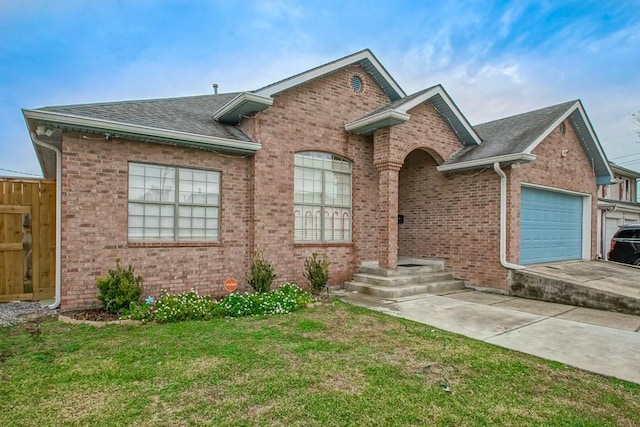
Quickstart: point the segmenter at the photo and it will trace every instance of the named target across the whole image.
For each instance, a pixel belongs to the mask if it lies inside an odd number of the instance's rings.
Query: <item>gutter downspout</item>
[[[525,269],[525,267],[521,265],[510,263],[506,260],[506,223],[507,211],[506,207],[507,201],[507,181],[507,176],[501,168],[499,162],[495,162],[493,165],[494,170],[500,177],[500,262],[502,266],[509,269],[518,270]]]
[[[60,149],[39,139],[35,132],[30,132],[31,139],[36,144],[42,147],[53,150],[56,154],[56,263],[55,286],[55,298],[54,303],[48,306],[49,309],[55,309],[59,307],[61,302],[61,225],[62,221],[61,208],[62,185],[61,181],[62,177],[62,154]]]

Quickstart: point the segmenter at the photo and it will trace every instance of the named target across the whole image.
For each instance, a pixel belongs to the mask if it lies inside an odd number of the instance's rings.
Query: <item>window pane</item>
[[[215,205],[219,205],[219,172],[203,171],[180,169],[180,179],[179,198],[181,203],[188,204]]]
[[[325,226],[324,235],[324,241],[338,241],[345,242],[351,240],[351,220],[350,216],[351,214],[350,209],[333,208],[333,209],[324,209]]]
[[[321,241],[322,208],[317,206],[305,205],[294,205],[294,233],[298,238],[299,241]]]
[[[337,241],[344,242],[351,241],[351,198],[352,186],[351,179],[352,163],[346,159],[329,153],[317,152],[300,152],[295,154],[294,161],[294,241]]]
[[[161,201],[172,202],[175,196],[174,190],[175,188],[175,168],[150,165],[137,164],[131,163],[129,167],[130,168],[129,179],[129,200]]]
[[[326,196],[325,201],[327,205],[340,206],[347,207],[351,206],[351,176],[343,173],[336,173],[327,171],[325,174],[325,186]]]
[[[206,171],[133,163],[129,163],[129,184],[128,235],[131,240],[162,240],[173,241],[177,239],[188,240],[218,240],[220,190],[220,173],[215,171]],[[178,185],[178,198],[176,201],[176,185]],[[180,203],[195,206],[179,206]],[[178,236],[174,235],[177,226]],[[176,219],[176,207],[179,213]]]
[[[219,209],[211,207],[210,208],[200,207],[181,206],[179,209],[179,216],[178,223],[180,240],[201,240],[214,241],[218,239],[218,213]]]

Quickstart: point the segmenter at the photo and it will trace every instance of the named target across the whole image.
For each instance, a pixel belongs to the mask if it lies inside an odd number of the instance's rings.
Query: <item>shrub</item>
[[[268,292],[273,282],[276,278],[273,265],[269,261],[265,260],[261,251],[257,251],[254,255],[248,275],[248,284],[252,287],[255,292],[260,293]]]
[[[143,279],[141,275],[135,276],[133,267],[130,265],[125,269],[120,264],[120,258],[116,258],[116,268],[108,270],[108,277],[98,277],[96,280],[99,292],[97,298],[104,306],[107,311],[111,313],[121,313],[132,305],[132,303],[137,303],[143,293]]]
[[[154,320],[160,323],[170,323],[187,320],[210,320],[221,315],[220,311],[217,306],[217,301],[208,296],[201,296],[192,288],[189,292],[180,294],[170,294],[162,290],[160,297],[156,300],[150,297],[146,301],[143,305],[133,305],[128,312],[125,318],[129,319],[147,321]]]
[[[132,304],[130,308],[122,318],[136,320],[144,322],[155,321],[159,323],[169,323],[188,320],[208,320],[218,317],[238,317],[256,315],[265,315],[286,314],[303,308],[312,300],[311,295],[293,284],[284,284],[277,290],[265,293],[243,294],[230,294],[226,296],[219,302],[208,296],[200,296],[193,290],[187,293],[174,295],[163,291],[157,301],[150,297],[142,304]]]
[[[303,277],[310,283],[313,293],[318,294],[324,289],[328,282],[329,278],[329,268],[330,262],[324,253],[319,257],[317,253],[312,253],[312,255],[305,260]]]
[[[223,313],[225,316],[234,317],[257,315],[265,315],[286,314],[303,308],[312,301],[311,297],[309,293],[304,291],[294,284],[284,284],[278,289],[268,293],[242,294],[230,294],[223,298],[219,303]]]

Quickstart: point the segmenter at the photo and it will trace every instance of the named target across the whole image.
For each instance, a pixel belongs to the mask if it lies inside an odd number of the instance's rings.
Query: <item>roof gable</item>
[[[377,129],[403,123],[410,119],[409,111],[419,105],[426,102],[431,103],[436,110],[447,123],[465,146],[475,146],[480,144],[482,140],[451,98],[442,85],[436,85],[390,103],[383,107],[361,118],[355,120],[345,125],[345,130],[360,134],[369,134]]]
[[[580,100],[576,100],[500,119],[475,126],[476,131],[482,138],[484,142],[481,146],[464,148],[437,168],[442,171],[448,171],[468,169],[486,166],[496,162],[525,162],[534,160],[535,156],[532,152],[551,132],[565,120],[569,120],[584,151],[592,161],[598,184],[607,183],[612,179],[612,174],[603,150]]]
[[[254,91],[241,93],[213,113],[213,118],[218,121],[231,124],[238,124],[242,118],[265,109],[272,105],[274,96],[280,93],[331,73],[348,66],[357,65],[363,69],[381,89],[388,99],[392,101],[404,98],[406,94],[368,48],[361,51],[287,78]]]
[[[282,80],[259,89],[253,92],[254,94],[265,97],[270,97],[286,90],[335,71],[350,65],[360,65],[363,69],[378,85],[391,101],[403,98],[407,96],[398,84],[368,48],[363,50],[336,60]]]

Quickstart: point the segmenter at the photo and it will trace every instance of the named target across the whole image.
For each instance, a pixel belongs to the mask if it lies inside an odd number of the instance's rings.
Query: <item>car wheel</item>
[[[640,257],[636,259],[633,263],[633,265],[638,266],[640,267]]]

